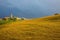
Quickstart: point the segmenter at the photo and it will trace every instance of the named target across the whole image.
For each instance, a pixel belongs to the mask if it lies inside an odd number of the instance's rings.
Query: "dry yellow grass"
[[[0,25],[0,40],[60,40],[60,15],[56,15],[58,16],[52,16],[41,18],[34,19],[30,20],[18,21],[6,24]]]

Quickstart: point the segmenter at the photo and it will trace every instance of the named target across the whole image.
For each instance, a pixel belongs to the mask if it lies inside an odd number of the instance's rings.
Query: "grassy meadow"
[[[4,24],[0,25],[0,40],[60,40],[60,15],[54,15],[45,17],[39,18],[37,18],[30,20],[16,21],[11,21],[13,22],[9,21],[12,23],[6,22],[8,23],[2,23]]]

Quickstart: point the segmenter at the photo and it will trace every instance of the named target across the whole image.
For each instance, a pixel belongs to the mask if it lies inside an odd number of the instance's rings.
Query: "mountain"
[[[1,25],[0,26],[0,40],[60,40],[60,30],[59,32],[60,28],[60,15],[51,15],[53,16],[48,16],[40,18],[36,18],[29,20],[17,21],[5,24]]]

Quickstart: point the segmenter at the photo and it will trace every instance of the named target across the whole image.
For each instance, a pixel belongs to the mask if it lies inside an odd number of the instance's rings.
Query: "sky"
[[[0,17],[2,17],[9,16],[11,12],[12,13],[13,13],[14,16],[21,17],[32,18],[36,18],[46,16],[51,15],[55,13],[60,13],[60,0],[0,0]]]

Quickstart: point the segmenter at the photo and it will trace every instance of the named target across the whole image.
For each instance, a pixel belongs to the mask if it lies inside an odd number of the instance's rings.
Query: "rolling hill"
[[[5,24],[1,25],[0,26],[0,40],[60,40],[60,15],[52,15],[54,16],[50,16],[39,18],[37,18],[30,20],[17,21]]]

